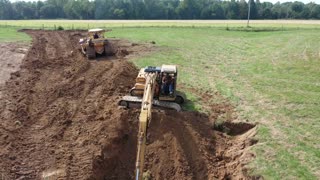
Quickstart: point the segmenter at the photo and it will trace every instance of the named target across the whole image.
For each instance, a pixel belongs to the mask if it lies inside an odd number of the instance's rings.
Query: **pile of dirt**
[[[150,52],[154,49],[152,44],[133,44],[124,40],[115,40],[111,42],[121,49],[121,56],[102,57],[97,61],[88,61],[78,50],[78,41],[84,32],[78,31],[44,31],[29,30],[24,31],[33,37],[32,45],[22,63],[21,69],[13,74],[2,91],[3,95],[0,99],[0,168],[2,176],[9,179],[39,179],[43,178],[62,179],[133,179],[135,162],[139,109],[126,110],[117,107],[117,103],[120,97],[126,94],[134,83],[138,70],[126,60]],[[232,137],[225,133],[213,130],[212,123],[215,119],[200,113],[192,112],[180,112],[155,110],[150,128],[150,135],[148,141],[145,170],[149,170],[153,179],[178,179],[247,178],[244,166],[253,156],[246,151],[252,144],[251,138],[254,134],[253,126],[243,131],[237,131]]]

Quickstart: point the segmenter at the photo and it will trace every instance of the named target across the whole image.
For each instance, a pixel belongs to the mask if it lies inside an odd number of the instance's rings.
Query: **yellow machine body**
[[[101,29],[90,29],[86,38],[84,39],[80,39],[79,44],[80,42],[81,52],[85,55],[86,55],[88,59],[92,59],[96,57],[97,54],[103,55],[101,54],[107,54],[105,55],[112,53],[112,49],[106,37],[104,36],[105,30]]]

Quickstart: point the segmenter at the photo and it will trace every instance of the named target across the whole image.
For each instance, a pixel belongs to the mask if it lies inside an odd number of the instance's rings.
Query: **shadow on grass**
[[[194,102],[190,100],[186,100],[184,104],[182,105],[182,109],[188,111],[197,111],[198,109],[196,107]]]
[[[229,31],[235,31],[252,32],[266,32],[283,31],[289,31],[289,29],[282,27],[252,27],[248,26],[250,27],[226,27],[226,30]]]
[[[188,111],[198,111],[199,109],[198,110],[193,100],[191,99],[190,98],[185,92],[179,91],[177,89],[177,94],[181,95],[184,99],[184,103],[182,104],[181,105],[182,109]]]

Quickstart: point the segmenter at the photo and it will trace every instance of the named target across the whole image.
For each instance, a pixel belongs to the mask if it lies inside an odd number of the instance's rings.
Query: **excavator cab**
[[[184,103],[184,98],[182,94],[178,93],[176,89],[178,74],[177,65],[163,65],[160,67],[154,67],[150,66],[140,69],[139,73],[136,79],[136,82],[134,86],[130,91],[130,96],[124,96],[119,103],[120,106],[125,106],[129,107],[131,103],[132,104],[136,103],[141,103],[144,93],[146,89],[146,85],[148,84],[148,77],[153,74],[154,74],[152,81],[154,81],[154,92],[152,92],[153,98],[153,105],[171,109],[176,109],[177,111],[181,110],[180,104]],[[162,77],[166,74],[172,78],[172,95],[168,92],[163,92],[162,88],[164,84],[162,82]]]
[[[177,67],[174,65],[162,65],[161,69],[160,78],[161,81],[158,81],[159,87],[161,88],[158,98],[161,101],[173,101],[179,104],[182,104],[184,101],[184,99],[177,94],[176,90],[177,74],[178,74]],[[170,79],[170,82],[168,84],[164,84],[163,81],[164,78],[166,78]],[[163,77],[166,76],[168,77]]]

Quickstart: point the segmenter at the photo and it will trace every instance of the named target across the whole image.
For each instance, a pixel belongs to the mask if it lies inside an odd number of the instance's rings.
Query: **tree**
[[[163,2],[167,5],[166,7],[165,16],[166,18],[164,19],[176,19],[178,16],[175,10],[177,7],[179,3],[179,1],[174,2],[173,0],[173,2],[169,1],[165,1],[167,2]]]
[[[81,12],[81,6],[79,2],[80,1],[70,0],[69,0],[67,4],[64,7],[64,11],[67,18],[72,19],[82,19]]]
[[[310,17],[316,19],[320,19],[320,5],[314,5],[311,10],[310,15]]]
[[[107,11],[112,8],[110,8],[111,6],[111,1],[109,0],[95,0],[95,15],[94,15],[96,19],[107,19],[111,17],[108,17],[108,14],[111,12]]]
[[[237,3],[236,4],[235,0],[231,0],[230,2],[226,4],[225,8],[226,18],[229,19],[236,19],[240,18],[239,15],[239,7]]]
[[[286,3],[282,3],[281,6],[281,13],[282,13],[280,18],[284,18],[287,19],[292,18],[292,13],[291,4],[293,3],[289,2],[284,2]]]
[[[239,18],[242,19],[246,19],[248,15],[248,5],[246,1],[245,0],[241,0],[238,2],[239,6]]]
[[[47,0],[47,1],[46,5],[47,4],[53,5],[49,7],[51,7],[55,9],[56,10],[52,10],[50,11],[54,11],[56,15],[54,16],[57,18],[65,18],[64,7],[66,3],[67,5],[68,1],[69,0]]]
[[[296,18],[297,19],[302,18],[302,12],[304,8],[304,4],[301,2],[299,2],[295,1],[295,2],[291,4],[291,9],[292,15],[291,13],[292,17],[292,18]]]
[[[24,19],[34,19],[36,10],[35,11],[36,7],[32,6],[33,5],[29,2],[30,3],[25,4],[25,6],[23,6],[22,11],[22,15]]]
[[[130,18],[135,19],[145,19],[145,18],[147,15],[146,8],[144,0],[131,0],[132,4],[132,6],[133,10]]]
[[[273,17],[272,11],[273,5],[272,3],[268,2],[264,2],[260,4],[260,9],[258,13],[259,14],[259,18],[262,19],[272,19]]]
[[[40,16],[41,18],[52,19],[57,18],[57,13],[54,5],[48,4],[45,5],[40,8]]]
[[[281,6],[280,2],[276,2],[278,3],[275,3],[273,7],[271,8],[272,16],[273,19],[280,19],[281,17]]]
[[[254,0],[249,0],[250,6],[250,19],[257,19],[258,15],[256,3],[255,4]]]
[[[180,18],[185,19],[195,19],[199,18],[200,12],[199,5],[197,0],[184,0],[182,1],[181,1],[178,8],[177,9],[178,13],[180,17]]]
[[[11,4],[9,0],[0,0],[0,19],[4,20],[7,19],[12,19],[13,11],[12,5]]]
[[[44,7],[44,2],[40,1],[37,1],[35,5],[36,6],[35,11],[36,11],[35,14],[35,18],[39,19],[40,17],[40,10],[43,5]]]
[[[220,3],[214,3],[211,7],[211,13],[212,13],[211,15],[213,19],[225,19],[224,12],[224,11]]]
[[[166,14],[165,5],[162,1],[154,0],[147,0],[149,1],[145,1],[146,13],[146,19],[164,19],[166,18]]]
[[[125,17],[125,11],[122,9],[116,9],[118,8],[114,9],[113,13],[113,17],[116,19],[124,19]]]
[[[228,1],[214,0],[44,0],[37,0],[37,2],[30,0],[21,0],[11,3],[10,0],[0,0],[0,19],[22,19],[57,18],[80,19],[247,19],[248,15],[248,3],[250,3],[250,19],[285,19],[289,18],[300,19],[306,19],[311,18],[316,19],[320,19],[320,6],[314,3],[305,4],[301,2],[288,2],[282,3],[278,2],[274,4],[267,2],[260,3],[260,0],[232,0]]]
[[[263,19],[263,15],[264,11],[263,13],[264,9],[263,6],[260,2],[260,0],[256,0],[256,3],[257,17],[255,18],[259,19]]]
[[[301,18],[304,19],[309,19],[311,12],[308,6],[304,6],[302,11],[301,14]]]

